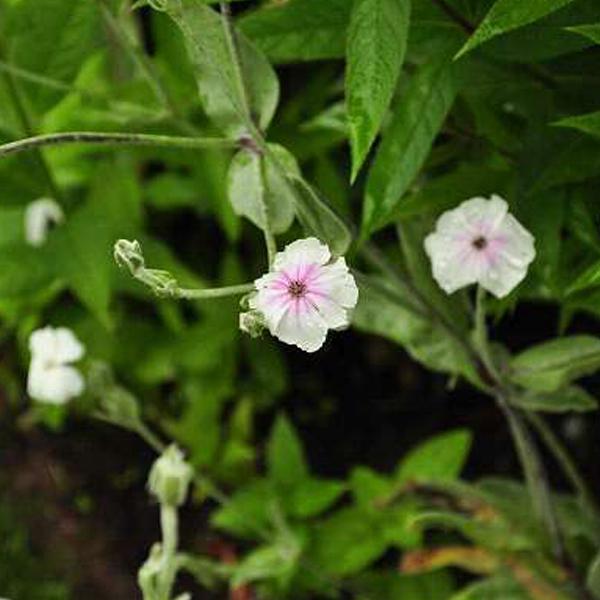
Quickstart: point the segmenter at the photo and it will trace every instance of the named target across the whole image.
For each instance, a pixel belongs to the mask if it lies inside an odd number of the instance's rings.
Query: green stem
[[[227,297],[237,295],[242,295],[252,291],[256,288],[253,283],[252,283],[217,288],[201,289],[191,289],[177,288],[173,293],[173,297],[180,299],[195,300],[200,300]]]
[[[0,145],[0,157],[19,152],[39,149],[40,147],[67,144],[86,144],[109,145],[156,146],[191,149],[209,149],[236,148],[236,142],[222,138],[206,138],[184,137],[131,133],[78,132],[65,132],[35,136]]]
[[[552,544],[553,554],[560,563],[566,563],[566,555],[559,526],[554,509],[545,470],[538,451],[534,442],[521,415],[514,409],[502,394],[498,394],[497,399],[500,407],[506,416],[520,461],[523,469],[535,513],[541,524],[548,533]]]
[[[169,504],[161,503],[160,508],[160,515],[162,535],[162,559],[163,567],[160,576],[160,587],[161,600],[170,600],[173,586],[175,581],[177,564],[176,557],[178,542],[178,519],[177,508]]]
[[[548,449],[550,451],[577,493],[582,503],[589,508],[592,508],[595,512],[599,511],[596,501],[591,491],[579,471],[573,459],[559,439],[541,416],[533,412],[525,411],[525,416],[538,433]]]

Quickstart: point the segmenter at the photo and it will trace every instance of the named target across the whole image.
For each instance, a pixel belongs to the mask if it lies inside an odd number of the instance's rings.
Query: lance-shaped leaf
[[[591,374],[600,368],[600,339],[592,336],[584,335],[576,335],[557,339],[537,345],[524,351],[515,357],[512,362],[512,379],[525,387],[542,392],[554,392],[580,377]]]
[[[600,111],[596,112],[573,116],[562,119],[554,124],[557,126],[573,128],[594,136],[600,137]],[[599,43],[600,41],[600,25],[599,27]]]
[[[200,95],[207,115],[227,134],[238,136],[253,130],[254,125],[266,130],[276,109],[279,97],[279,84],[273,69],[263,54],[243,35],[238,32],[227,20],[212,9],[193,0],[164,0],[166,11],[177,24],[183,33],[193,65]]]
[[[598,408],[598,403],[593,397],[580,387],[576,386],[570,386],[553,392],[538,392],[529,390],[515,397],[512,401],[515,405],[530,411],[539,411],[552,413],[575,412],[584,412],[594,410]]]
[[[583,36],[597,44],[600,44],[600,23],[593,23],[591,24],[570,27],[568,27],[567,30],[572,32],[577,33]]]
[[[378,132],[393,95],[403,62],[407,42],[410,11],[410,0],[357,0],[353,7],[348,34],[346,86],[346,97],[352,155],[352,180],[354,180]]]
[[[457,54],[457,58],[472,50],[481,44],[497,36],[536,21],[553,12],[569,4],[574,0],[497,0],[477,29]]]
[[[425,162],[435,139],[454,101],[456,88],[453,66],[450,59],[446,57],[423,66],[411,82],[410,87],[395,107],[392,121],[384,136],[369,175],[363,209],[363,237],[387,224],[408,189]]]

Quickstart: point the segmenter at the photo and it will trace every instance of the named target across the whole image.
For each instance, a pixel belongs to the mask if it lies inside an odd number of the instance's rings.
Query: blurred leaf
[[[442,54],[442,57],[420,68],[411,81],[408,89],[393,108],[393,119],[385,132],[369,174],[363,210],[362,233],[366,236],[387,224],[401,203],[403,197],[422,167],[445,119],[454,101],[456,90],[454,75],[454,68],[449,57]]]
[[[242,17],[239,28],[247,35],[275,62],[291,62],[343,57],[346,39],[346,30],[352,5],[348,0],[290,0],[284,3],[266,6]]]
[[[450,600],[531,600],[531,598],[523,588],[511,578],[503,575],[497,575],[497,576],[473,583],[464,588],[459,592],[452,596]]]
[[[600,553],[594,557],[594,559],[590,564],[588,569],[586,581],[587,587],[593,594],[595,598],[600,598]]]
[[[241,488],[233,494],[228,503],[220,507],[210,518],[213,525],[234,535],[242,537],[256,538],[262,530],[269,523],[271,510],[277,501],[276,496],[270,482],[263,480],[258,480]]]
[[[497,0],[494,4],[480,25],[461,49],[457,55],[461,56],[494,37],[538,20],[570,3],[573,0],[529,0],[525,3],[521,0]]]
[[[437,572],[420,575],[408,575],[400,574],[395,571],[370,571],[359,575],[356,579],[357,599],[363,600],[448,600],[454,588],[451,577],[448,572],[441,570]]]
[[[337,575],[348,575],[359,572],[383,554],[387,546],[386,540],[361,509],[355,508],[345,508],[338,511],[333,515],[315,525],[313,543],[309,549],[311,560],[316,564],[326,573]]]
[[[234,587],[242,585],[249,582],[285,577],[295,567],[297,556],[289,552],[287,548],[276,545],[258,547],[246,555],[239,564],[235,565],[231,582]]]
[[[433,437],[412,450],[399,464],[395,476],[395,480],[402,483],[412,481],[440,481],[457,479],[461,472],[467,459],[471,447],[472,437],[471,432],[464,430],[456,430]]]
[[[66,84],[73,81],[86,58],[95,50],[102,35],[97,2],[74,0],[21,0],[10,7],[7,18],[7,34],[10,40],[8,55],[9,61],[20,68],[54,79]],[[43,113],[66,92],[42,86],[27,85],[26,89],[28,96]]]
[[[568,30],[579,34],[591,40],[596,44],[600,44],[600,23],[595,23],[591,24],[568,27]]]
[[[402,345],[410,355],[430,368],[440,371],[464,375],[470,382],[478,382],[478,377],[471,366],[470,358],[461,344],[456,339],[437,327],[423,314],[412,308],[413,303],[396,288],[391,288],[388,283],[373,277],[359,276],[358,281],[360,292],[359,301],[353,316],[353,325],[363,331],[380,335]]]
[[[277,76],[264,56],[247,38],[232,27],[230,39],[222,16],[210,8],[191,0],[166,0],[165,10],[177,24],[183,33],[194,68],[200,94],[206,114],[228,135],[238,137],[251,132],[254,124],[263,130],[267,128],[277,107],[279,96],[279,87]],[[234,47],[240,49],[235,58],[231,52]],[[239,59],[239,68],[235,62]]]
[[[270,480],[283,488],[292,488],[299,482],[306,479],[308,475],[308,469],[300,441],[294,429],[289,421],[284,415],[279,415],[275,421],[267,447],[267,466]]]
[[[553,392],[558,390],[576,379],[593,373],[600,368],[600,338],[584,335],[577,335],[568,337],[558,338],[527,349],[516,356],[511,362],[512,380],[530,389],[545,392]]]
[[[538,411],[554,413],[559,413],[572,411],[577,412],[586,412],[598,409],[598,403],[596,399],[580,387],[574,386],[570,386],[554,392],[535,392],[529,391],[516,395],[512,401],[515,405],[530,411]]]
[[[554,124],[558,126],[573,128],[595,136],[600,136],[600,111],[597,112],[564,118]],[[599,33],[600,31],[600,25],[599,27]]]
[[[403,62],[406,48],[410,15],[410,0],[356,0],[353,5],[348,36],[346,86],[346,96],[352,154],[352,180],[354,180],[378,132],[393,95]]]
[[[314,478],[306,478],[296,483],[284,499],[285,507],[291,516],[302,519],[314,517],[322,513],[333,505],[345,491],[345,485],[341,482],[330,480]]]
[[[47,245],[55,254],[55,267],[57,275],[65,278],[72,290],[106,327],[112,325],[108,310],[111,298],[113,274],[116,270],[112,254],[113,244],[119,237],[128,237],[137,232],[141,220],[140,195],[135,176],[127,160],[118,160],[100,164],[93,182],[89,199],[68,217],[64,225],[58,229]]]

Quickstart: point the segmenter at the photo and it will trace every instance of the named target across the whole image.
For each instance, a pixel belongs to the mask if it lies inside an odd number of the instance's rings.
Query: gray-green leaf
[[[357,0],[353,7],[348,34],[346,88],[346,96],[352,155],[352,180],[354,180],[378,132],[394,92],[404,58],[406,48],[410,15],[410,0]]]
[[[232,160],[228,174],[228,191],[229,199],[236,213],[247,218],[258,227],[264,230],[269,229],[274,233],[281,233],[287,230],[293,222],[294,216],[294,199],[285,186],[282,186],[275,167],[270,160],[249,151],[241,150]]]
[[[529,348],[515,357],[512,362],[512,379],[517,383],[533,390],[545,392],[554,392],[580,377],[593,373],[600,368],[600,339],[592,336],[584,335],[560,338]]]
[[[233,136],[240,136],[253,130],[255,126],[266,130],[274,114],[279,100],[279,84],[276,74],[263,54],[242,34],[233,27],[229,27],[227,21],[212,9],[193,0],[165,0],[165,10],[177,24],[183,33],[194,68],[201,98],[207,114],[224,132]]]
[[[512,399],[515,405],[528,410],[555,413],[559,413],[571,411],[578,412],[584,412],[597,409],[598,405],[597,401],[583,389],[577,386],[571,386],[552,392],[537,392],[528,390]]]

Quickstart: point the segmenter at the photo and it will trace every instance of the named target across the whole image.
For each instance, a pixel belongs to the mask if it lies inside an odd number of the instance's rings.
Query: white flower
[[[30,335],[29,344],[31,359],[27,384],[28,394],[34,399],[39,401],[54,404],[63,404],[82,393],[84,388],[84,381],[82,376],[72,364],[82,358],[85,352],[84,348],[72,331],[66,328],[58,328],[46,327],[35,331]]]
[[[445,292],[449,294],[470,284],[477,283],[500,299],[507,295],[525,278],[529,265],[535,257],[534,238],[508,211],[508,204],[495,194],[490,200],[478,197],[466,201],[456,208],[443,213],[437,221],[436,230],[425,239],[425,249],[431,260],[433,276]]]
[[[25,240],[31,245],[37,247],[42,246],[46,241],[49,231],[53,225],[61,224],[64,220],[64,214],[61,207],[55,200],[48,198],[41,198],[30,203],[25,210],[25,217],[24,221],[25,231]]]
[[[260,311],[263,315],[270,333],[285,343],[295,345],[309,353],[319,349],[325,341],[328,329],[342,329],[349,325],[350,312],[356,305],[358,298],[358,289],[343,257],[333,261],[329,248],[314,237],[295,241],[276,255],[271,272],[254,281],[258,293],[250,299],[250,308]]]

